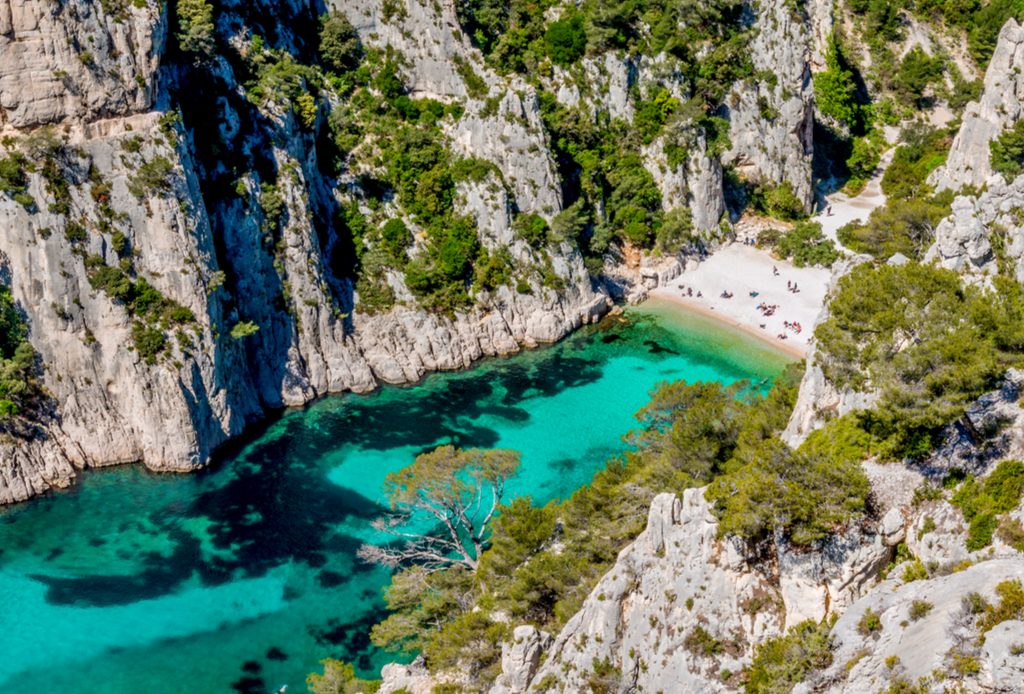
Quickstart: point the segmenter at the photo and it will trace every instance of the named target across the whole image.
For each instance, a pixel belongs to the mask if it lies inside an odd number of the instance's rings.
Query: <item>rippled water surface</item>
[[[621,440],[656,382],[675,379],[764,382],[781,372],[786,359],[767,347],[696,317],[680,318],[671,307],[654,305],[582,331],[556,346],[482,364],[467,373],[434,375],[412,388],[385,388],[369,396],[336,396],[282,416],[242,449],[206,471],[188,476],[153,475],[136,466],[86,473],[75,488],[0,512],[0,684],[5,694],[37,692],[154,694],[268,692],[288,683],[290,692],[305,691],[304,678],[326,656],[354,661],[368,675],[388,659],[369,645],[368,630],[379,618],[387,572],[361,564],[353,558],[359,544],[378,540],[368,524],[381,510],[384,475],[409,463],[417,453],[448,441],[464,447],[512,447],[522,452],[523,465],[509,493],[531,495],[539,502],[567,495],[586,482],[607,458],[624,449]]]

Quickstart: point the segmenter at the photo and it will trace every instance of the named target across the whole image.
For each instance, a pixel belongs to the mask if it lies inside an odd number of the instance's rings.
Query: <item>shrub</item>
[[[176,4],[179,31],[176,35],[181,50],[187,53],[213,55],[215,48],[215,25],[213,13],[213,6],[205,0],[179,0]]]
[[[912,457],[926,454],[939,428],[963,415],[966,406],[1002,377],[1007,365],[1018,362],[1022,348],[1024,296],[1016,282],[995,278],[995,292],[964,286],[956,272],[912,263],[900,266],[859,266],[839,281],[830,304],[830,317],[818,326],[815,334],[822,352],[825,374],[840,387],[871,388],[879,395],[877,408],[858,414],[859,423],[878,443],[875,450],[884,457]]]
[[[818,222],[803,222],[797,224],[794,228],[781,236],[775,244],[775,250],[781,258],[792,258],[795,265],[801,267],[812,265],[831,267],[834,262],[841,257],[841,253],[837,250],[833,241],[825,237]]]
[[[830,627],[828,622],[817,623],[812,620],[808,620],[791,627],[785,635],[769,639],[758,646],[748,672],[745,690],[748,694],[764,694],[789,691],[798,683],[806,680],[810,673],[830,667],[833,659],[829,637]]]
[[[789,181],[785,181],[778,185],[761,191],[762,204],[763,210],[772,216],[785,220],[796,220],[806,217],[806,210],[803,203],[797,198]]]
[[[928,87],[941,79],[943,71],[943,63],[940,57],[930,57],[920,46],[916,46],[905,55],[894,80],[894,85],[898,96],[905,101],[910,101],[919,107],[922,103],[925,91]]]
[[[549,242],[549,225],[542,217],[534,213],[518,215],[513,223],[513,229],[518,237],[525,241],[532,247],[536,249],[544,248]]]
[[[128,189],[135,197],[141,200],[152,195],[161,196],[169,193],[172,189],[172,176],[174,167],[170,160],[159,154],[151,160],[142,164],[128,182]]]
[[[900,253],[912,259],[920,259],[934,239],[934,231],[939,222],[949,214],[953,195],[947,192],[938,196],[892,200],[885,206],[872,210],[867,223],[854,222],[839,229],[837,235],[841,243],[857,253],[866,253],[883,260]]]
[[[259,331],[260,326],[251,321],[240,321],[231,328],[230,335],[233,339],[239,340],[254,335]]]
[[[990,142],[990,162],[994,171],[1003,175],[1007,181],[1011,181],[1024,172],[1024,120],[1020,120],[1011,127]]]
[[[29,161],[20,152],[15,152],[5,157],[0,159],[0,190],[27,209],[32,210],[35,204],[34,200],[28,192],[28,178],[27,173],[31,166]]]
[[[853,73],[834,34],[830,36],[826,57],[826,70],[815,74],[813,79],[816,105],[819,112],[853,131],[859,131],[863,128],[864,115],[863,110],[858,101],[858,92]]]
[[[404,267],[408,260],[408,248],[413,242],[413,236],[411,232],[402,220],[398,218],[393,218],[385,222],[380,231],[382,245],[395,267],[400,268]]]
[[[991,544],[993,535],[999,523],[999,516],[1015,508],[1024,494],[1024,463],[1017,461],[1003,461],[980,483],[972,477],[966,478],[952,497],[951,502],[960,508],[969,524],[967,546],[969,550],[975,551]]]
[[[913,621],[918,621],[928,615],[933,608],[933,604],[924,600],[916,599],[912,601],[908,611],[909,618]]]
[[[359,679],[352,664],[330,659],[321,660],[323,667],[323,673],[313,673],[308,676],[306,682],[308,690],[312,694],[371,694],[377,691],[380,685],[380,681],[368,681]]]
[[[358,66],[363,54],[363,50],[357,33],[344,13],[336,10],[332,10],[321,17],[321,26],[319,34],[319,55],[321,63],[329,70],[337,74],[341,74],[354,69]]]
[[[1000,582],[996,587],[996,593],[1000,601],[996,604],[987,606],[979,621],[980,632],[985,633],[1004,621],[1024,619],[1024,586],[1019,579]]]
[[[683,644],[685,648],[696,655],[710,656],[723,652],[724,648],[722,642],[716,638],[701,625],[697,625],[686,637]]]
[[[586,50],[587,37],[582,16],[576,13],[571,13],[570,15],[552,23],[545,33],[544,38],[547,54],[555,64],[567,67],[582,58]]]
[[[870,608],[867,608],[858,622],[857,629],[861,635],[866,636],[882,631],[882,624],[879,615]]]

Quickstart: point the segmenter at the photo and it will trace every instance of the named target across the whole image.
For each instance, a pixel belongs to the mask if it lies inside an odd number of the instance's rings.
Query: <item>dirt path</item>
[[[860,194],[852,198],[841,192],[834,193],[825,197],[824,204],[816,215],[811,217],[811,221],[819,222],[825,235],[833,240],[843,249],[837,238],[837,230],[848,223],[859,220],[866,221],[873,210],[885,204],[886,199],[881,187],[881,180],[894,155],[895,148],[891,148],[883,154],[875,173]],[[831,215],[827,212],[831,206]]]

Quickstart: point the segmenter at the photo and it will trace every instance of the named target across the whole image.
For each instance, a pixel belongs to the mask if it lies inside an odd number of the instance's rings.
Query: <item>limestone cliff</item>
[[[946,189],[958,190],[964,186],[981,187],[992,175],[989,147],[991,141],[1005,129],[1018,121],[1022,113],[1021,103],[1024,96],[1024,29],[1014,19],[1010,19],[1001,30],[995,50],[985,74],[984,90],[979,101],[968,104],[961,127],[952,145],[946,164],[933,172],[929,180],[940,191]]]
[[[453,2],[334,2],[351,21],[364,47],[394,58],[409,97],[453,106],[439,130],[453,156],[494,165],[494,173],[458,184],[453,207],[475,223],[481,247],[508,260],[521,278],[475,295],[472,307],[454,312],[423,310],[398,271],[376,277],[398,304],[382,312],[364,309],[352,274],[346,213],[373,213],[367,184],[377,173],[372,163],[336,172],[323,142],[342,97],[328,84],[314,88],[303,112],[273,89],[287,93],[290,65],[307,58],[322,7],[307,0],[267,0],[219,5],[198,53],[183,53],[176,3],[19,0],[0,4],[0,123],[6,136],[4,154],[29,153],[39,165],[27,168],[24,199],[0,198],[2,273],[27,321],[49,403],[33,439],[8,438],[0,446],[0,503],[20,500],[70,482],[81,468],[139,461],[156,470],[186,471],[206,464],[217,447],[274,408],[299,405],[324,394],[415,381],[430,371],[463,368],[479,358],[553,341],[601,315],[610,305],[608,291],[571,238],[537,250],[514,231],[515,217],[532,212],[549,221],[565,207],[562,175],[556,166],[536,87],[520,76],[494,73],[463,31]],[[767,2],[751,15],[755,67],[780,75],[777,84],[737,85],[729,117],[733,148],[727,158],[761,181],[789,180],[801,197],[810,190],[806,62],[809,28],[781,2]],[[581,71],[545,74],[542,84],[566,104],[579,104],[630,121],[638,100],[658,85],[683,101],[689,94],[662,57],[609,53],[583,59]],[[686,207],[704,243],[714,243],[723,213],[722,158],[699,128],[681,121],[689,146],[681,162],[667,155],[664,138],[654,140],[641,156],[667,209]],[[604,263],[616,295],[642,296],[644,285],[672,280],[686,257],[634,261],[628,249],[613,247]],[[252,66],[282,60],[265,85],[253,81]],[[424,232],[406,215],[415,235],[409,256],[425,253]],[[755,105],[767,99],[780,116],[763,122]],[[394,202],[382,201],[387,214],[401,214]]]

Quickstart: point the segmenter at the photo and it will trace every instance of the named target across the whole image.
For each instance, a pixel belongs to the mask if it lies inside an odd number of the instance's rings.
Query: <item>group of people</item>
[[[779,308],[779,304],[772,304],[762,301],[755,307],[765,318],[774,316]],[[693,288],[680,284],[676,286],[687,298],[702,298],[703,294],[699,290],[695,292]],[[798,322],[783,321],[786,331],[792,331],[798,335],[802,333],[802,325]],[[787,280],[787,290],[791,293],[799,293],[800,289],[795,281]],[[720,294],[720,299],[734,299],[734,293],[728,290],[723,290]],[[748,293],[751,298],[757,298],[761,293],[756,290],[749,290]],[[780,340],[788,339],[788,332],[781,332],[775,337]],[[772,266],[773,276],[779,276],[780,272],[777,267]],[[759,327],[763,330],[767,329],[767,323],[760,323]]]

